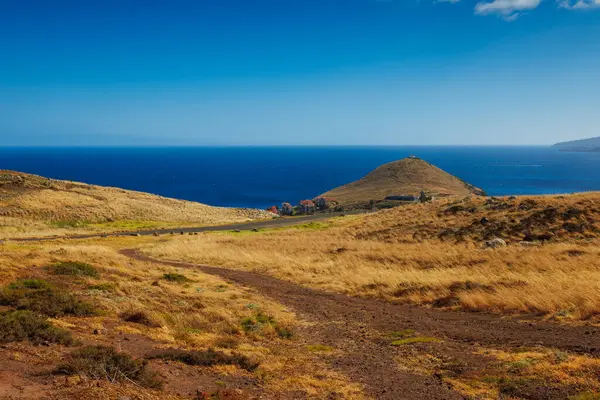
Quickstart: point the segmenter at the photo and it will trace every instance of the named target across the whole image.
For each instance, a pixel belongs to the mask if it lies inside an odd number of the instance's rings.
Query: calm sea
[[[189,148],[0,148],[0,169],[11,169],[56,178],[131,189],[221,206],[265,207],[286,201],[295,202],[305,198],[311,198],[329,189],[359,178],[381,164],[412,155],[416,155],[481,188],[491,195],[568,193],[580,191],[600,190],[600,153],[576,153],[560,152],[548,147],[245,147],[236,148],[193,147]]]

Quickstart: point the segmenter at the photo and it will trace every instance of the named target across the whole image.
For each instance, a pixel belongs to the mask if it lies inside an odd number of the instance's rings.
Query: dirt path
[[[432,376],[419,375],[401,371],[395,359],[409,355],[415,346],[390,346],[389,332],[414,329],[419,335],[441,339],[442,343],[416,345],[418,350],[434,354],[438,357],[465,365],[467,369],[477,369],[489,361],[473,353],[476,345],[506,348],[541,345],[581,353],[600,354],[600,329],[594,327],[561,325],[537,321],[507,319],[494,315],[454,312],[391,304],[378,300],[359,298],[307,288],[294,283],[251,272],[171,261],[156,260],[131,250],[123,250],[122,254],[140,260],[187,268],[195,268],[245,286],[251,287],[289,307],[302,318],[314,324],[301,328],[300,336],[314,343],[323,344],[344,351],[342,356],[326,356],[334,367],[352,379],[365,385],[368,393],[378,399],[458,399],[463,397],[444,386],[440,380]]]

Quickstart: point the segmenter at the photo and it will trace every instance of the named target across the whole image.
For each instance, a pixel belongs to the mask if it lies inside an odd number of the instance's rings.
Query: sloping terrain
[[[596,319],[600,317],[600,273],[597,268],[597,260],[600,255],[600,193],[562,196],[448,199],[431,203],[410,205],[369,214],[334,218],[328,222],[274,231],[266,230],[255,234],[233,233],[204,234],[193,238],[183,237],[149,248],[147,253],[157,257],[248,269],[324,289],[356,295],[382,298],[390,301],[435,307],[512,314],[533,313],[552,318],[572,320]],[[486,240],[501,239],[508,244],[495,249],[486,247]]]
[[[600,396],[600,330],[600,274],[596,265],[600,252],[600,193],[563,196],[446,199],[366,214],[358,214],[273,229],[209,232],[196,235],[131,236],[69,240],[0,242],[0,398],[99,399],[127,397],[133,399],[469,399],[588,400]],[[491,238],[503,238],[508,245],[490,249],[485,242]]]
[[[133,260],[118,253],[117,248],[139,245],[141,241],[155,238],[107,238],[101,242],[87,241],[0,244],[0,399],[129,399],[133,400],[186,399],[194,400],[225,399],[231,400],[332,398],[364,399],[362,387],[327,365],[318,354],[320,342],[299,335],[303,322],[283,306],[243,286],[194,270]]]
[[[414,157],[410,157],[382,165],[364,177],[358,180],[328,191],[320,196],[333,199],[343,205],[350,205],[366,203],[372,200],[376,201],[384,199],[389,196],[399,196],[418,195],[423,190],[427,195],[442,196],[467,196],[473,194],[479,195],[484,194],[481,190],[453,176],[433,165],[421,159]]]
[[[214,207],[198,203],[167,198],[146,193],[80,183],[50,179],[34,175],[0,169],[0,225],[20,227],[26,230],[49,228],[74,227],[88,227],[92,224],[105,224],[107,228],[127,228],[125,221],[129,221],[132,227],[171,224],[192,224],[206,225],[269,218],[270,214],[262,210]]]
[[[336,370],[363,384],[367,394],[380,399],[430,398],[572,400],[596,399],[600,394],[598,349],[600,312],[600,276],[597,261],[600,256],[600,192],[565,196],[483,198],[479,197],[452,198],[431,203],[416,204],[368,214],[333,218],[329,221],[269,231],[204,233],[194,237],[177,236],[163,242],[144,245],[142,252],[160,264],[200,270],[251,287],[288,306],[300,317],[312,323],[301,332],[332,348],[343,349],[343,357],[327,357]],[[485,243],[491,239],[504,244],[494,248]],[[144,256],[127,253],[137,259],[151,261]]]
[[[564,151],[571,151],[592,152],[596,152],[600,151],[600,137],[595,137],[591,138],[577,140],[558,143],[552,146]]]

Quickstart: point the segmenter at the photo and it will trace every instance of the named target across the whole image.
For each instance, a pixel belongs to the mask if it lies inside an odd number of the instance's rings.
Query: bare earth
[[[596,327],[562,325],[521,318],[508,319],[495,315],[445,311],[393,304],[377,300],[353,297],[307,288],[294,283],[251,272],[171,261],[156,260],[132,250],[123,250],[122,254],[135,259],[173,266],[196,269],[247,286],[289,307],[301,317],[311,323],[299,332],[301,337],[314,340],[342,351],[343,355],[329,355],[326,359],[334,368],[365,386],[367,394],[379,399],[458,399],[464,396],[451,390],[434,374],[430,376],[399,370],[397,361],[410,357],[415,348],[443,360],[449,369],[458,369],[463,376],[479,370],[493,362],[485,356],[477,354],[477,347],[491,345],[499,349],[513,350],[537,346],[550,347],[571,352],[596,356],[600,353],[600,336]],[[389,333],[407,329],[415,330],[420,335],[434,338],[439,342],[421,343],[411,346],[390,346]],[[563,399],[569,396],[568,389],[533,387],[529,399]]]

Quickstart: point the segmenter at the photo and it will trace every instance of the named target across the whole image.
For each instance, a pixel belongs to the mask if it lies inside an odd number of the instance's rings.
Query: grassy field
[[[118,398],[125,395],[137,399],[190,398],[216,398],[227,395],[245,399],[257,391],[270,397],[285,396],[285,392],[300,391],[308,397],[325,398],[334,392],[348,398],[362,398],[362,387],[333,371],[312,351],[291,340],[300,321],[282,306],[242,287],[196,271],[133,261],[119,254],[117,249],[137,245],[150,238],[127,238],[37,244],[6,243],[0,246],[0,343],[0,373],[6,385],[0,383],[0,398],[10,398],[44,393],[52,398]],[[58,369],[64,372],[51,379],[30,374],[36,372],[50,373]],[[206,397],[194,397],[194,389],[204,387]],[[107,358],[119,364],[96,366],[100,361],[108,363]],[[143,366],[144,374],[132,373],[131,368],[137,371]],[[247,381],[257,381],[248,390]],[[50,347],[31,346],[37,342]],[[107,346],[99,350],[89,346]]]
[[[472,198],[406,206],[369,215],[333,219],[326,229],[291,229],[242,235],[220,233],[178,238],[144,249],[147,253],[156,257],[175,259],[254,270],[315,287],[354,295],[379,297],[391,301],[439,307],[500,313],[532,313],[555,319],[574,320],[595,319],[600,311],[600,272],[598,262],[600,251],[600,194],[492,199]],[[505,239],[509,246],[496,249],[485,248],[485,241],[496,237]]]

